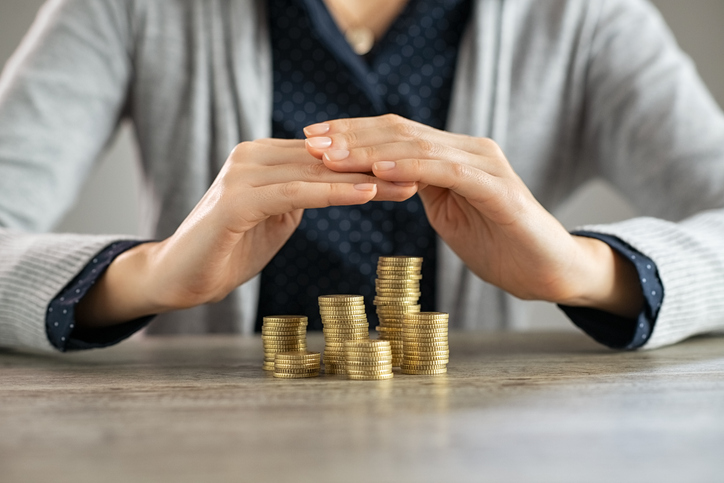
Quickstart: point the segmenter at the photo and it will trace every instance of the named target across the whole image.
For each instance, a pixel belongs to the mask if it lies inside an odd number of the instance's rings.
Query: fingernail
[[[396,163],[391,161],[381,161],[373,164],[373,166],[374,170],[379,171],[384,171],[394,169],[396,165]]]
[[[327,133],[330,129],[330,125],[326,123],[318,123],[320,124],[315,124],[308,126],[303,129],[305,135],[310,136],[318,136]]]
[[[328,137],[313,137],[315,138],[310,138],[305,141],[312,147],[318,149],[328,148],[332,143],[332,139]]]
[[[340,161],[347,158],[350,153],[348,150],[332,150],[325,152],[323,156],[329,161],[335,162],[336,161]]]
[[[376,189],[376,184],[372,183],[359,183],[361,184],[356,184],[355,183],[354,188],[360,191],[372,191]]]

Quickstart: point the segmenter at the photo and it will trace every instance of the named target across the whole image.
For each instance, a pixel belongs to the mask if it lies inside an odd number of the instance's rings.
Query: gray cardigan
[[[237,142],[269,136],[271,127],[271,58],[263,0],[53,0],[48,2],[0,80],[0,345],[50,349],[44,325],[47,303],[109,242],[130,237],[44,234],[67,210],[96,159],[124,117],[132,118],[140,145],[145,179],[144,222],[148,236],[169,237],[200,198]],[[581,184],[595,177],[605,178],[630,199],[646,217],[586,229],[617,236],[656,262],[665,288],[664,302],[647,348],[657,347],[724,326],[724,219],[724,116],[701,82],[690,60],[681,52],[657,12],[643,0],[478,0],[460,51],[448,130],[493,138],[502,146],[514,168],[545,207],[552,211]],[[440,310],[451,312],[451,324],[457,328],[510,327],[515,317],[511,298],[472,275],[450,250],[441,244],[439,263]],[[162,316],[150,327],[153,332],[250,332],[257,304],[258,282],[255,278],[220,303]]]

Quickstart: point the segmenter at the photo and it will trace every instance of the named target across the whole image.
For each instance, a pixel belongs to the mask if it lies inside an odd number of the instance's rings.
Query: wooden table
[[[196,337],[148,338],[101,351],[47,356],[0,350],[0,482],[24,481],[81,482],[148,481],[200,482],[213,481],[328,482],[601,481],[724,481],[724,338],[698,338],[673,347],[649,352],[616,352],[600,347],[582,335],[563,333],[490,334],[451,334],[451,362],[446,376],[396,376],[392,381],[349,381],[338,375],[305,380],[277,380],[261,370],[261,340],[256,337]],[[320,350],[323,340],[310,334],[309,348]]]

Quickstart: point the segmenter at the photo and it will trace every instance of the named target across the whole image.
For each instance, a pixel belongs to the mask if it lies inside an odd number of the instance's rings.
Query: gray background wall
[[[69,212],[56,229],[61,232],[101,233],[138,233],[138,190],[139,180],[133,136],[128,126],[124,126],[92,174],[85,188],[79,195],[76,207]],[[654,4],[661,10],[684,50],[692,56],[702,76],[720,105],[724,105],[724,65],[721,54],[724,50],[724,0],[653,0]],[[583,188],[556,214],[568,228],[584,223],[610,222],[630,217],[636,214],[625,201],[603,183],[595,182]],[[43,1],[39,0],[0,0],[0,66],[4,64],[17,46]],[[530,315],[527,327],[568,329],[572,326],[553,306],[541,303],[526,303]]]

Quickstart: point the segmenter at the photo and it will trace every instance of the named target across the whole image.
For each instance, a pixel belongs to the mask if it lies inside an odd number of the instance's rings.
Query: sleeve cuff
[[[633,264],[637,271],[645,302],[644,307],[637,317],[632,319],[622,317],[600,310],[582,307],[559,306],[572,322],[595,340],[612,348],[633,350],[642,347],[649,339],[653,331],[664,296],[663,286],[655,263],[649,258],[639,252],[617,237],[588,231],[576,231],[573,235],[589,237],[603,241]]]
[[[49,304],[46,313],[46,334],[51,345],[62,352],[105,347],[119,343],[147,325],[155,316],[149,316],[113,326],[95,329],[78,330],[75,326],[75,308],[116,257],[122,253],[144,242],[140,241],[120,241],[109,245],[95,256],[83,269]]]

